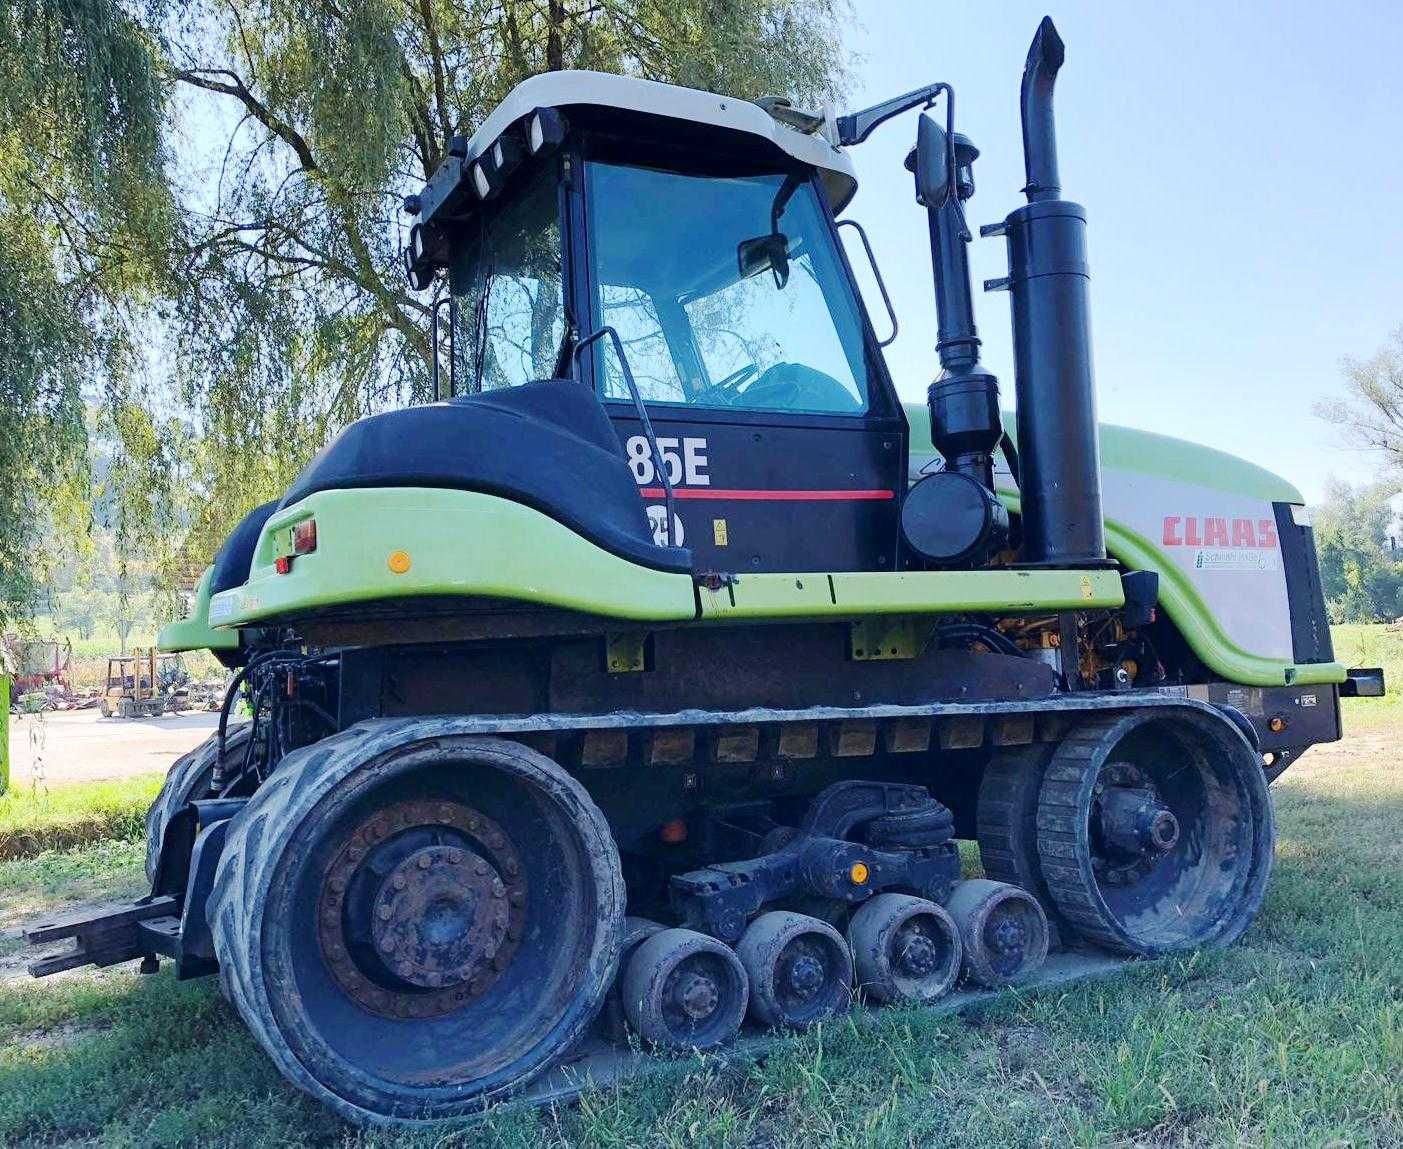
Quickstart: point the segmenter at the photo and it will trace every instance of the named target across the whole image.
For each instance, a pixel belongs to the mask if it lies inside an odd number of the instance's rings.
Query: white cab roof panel
[[[769,141],[776,149],[818,169],[834,213],[844,208],[857,190],[857,181],[848,155],[820,135],[808,135],[779,123],[760,107],[746,100],[632,77],[581,70],[542,73],[518,84],[469,140],[466,159],[468,164],[486,152],[506,128],[542,106],[563,110],[582,105],[609,107],[742,132]]]

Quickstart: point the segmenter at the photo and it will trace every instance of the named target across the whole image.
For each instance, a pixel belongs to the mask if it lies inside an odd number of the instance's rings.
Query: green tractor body
[[[1338,739],[1340,694],[1382,690],[1379,675],[1348,672],[1332,656],[1309,521],[1292,485],[1242,460],[1153,434],[1095,424],[1077,207],[1058,198],[1048,116],[1061,43],[1045,22],[1024,72],[1030,203],[1008,218],[1019,412],[1002,416],[997,382],[979,365],[964,251],[974,145],[926,115],[910,164],[931,226],[943,369],[925,406],[902,406],[849,266],[838,219],[857,188],[847,151],[889,117],[949,95],[943,85],[840,119],[619,77],[559,72],[522,83],[415,197],[406,271],[417,288],[435,287],[438,402],[362,419],[324,448],[281,500],[250,513],[201,579],[189,618],[162,631],[162,651],[209,649],[236,673],[215,737],[177,763],[148,820],[150,896],[106,915],[36,927],[33,941],[76,937],[76,948],[35,964],[36,975],[90,962],[172,959],[180,977],[219,972],[224,990],[287,1078],[352,1120],[411,1123],[463,1117],[530,1087],[573,1052],[628,1035],[671,1051],[721,1047],[746,1025],[801,1027],[843,1011],[852,1000],[933,1002],[957,982],[994,988],[1034,977],[1050,946],[1149,955],[1234,941],[1259,910],[1272,860],[1271,780],[1312,743]],[[961,882],[956,838],[978,839],[987,878]],[[1066,257],[1040,271],[1044,233]]]

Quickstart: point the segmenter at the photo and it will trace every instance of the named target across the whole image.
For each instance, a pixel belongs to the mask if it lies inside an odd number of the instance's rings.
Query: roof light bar
[[[563,142],[566,128],[563,117],[555,108],[536,108],[530,119],[527,135],[530,152],[534,155],[556,148]]]

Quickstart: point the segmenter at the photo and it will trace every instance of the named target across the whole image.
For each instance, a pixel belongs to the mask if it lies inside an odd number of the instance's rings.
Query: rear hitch
[[[164,947],[173,936],[178,941],[180,923],[176,899],[169,896],[149,896],[135,902],[110,904],[94,912],[90,910],[54,918],[26,930],[25,941],[32,946],[73,938],[75,945],[70,950],[35,961],[28,966],[31,976],[38,978],[87,965],[106,967],[137,958],[154,959],[158,953],[168,952]],[[143,960],[143,970],[150,968]]]

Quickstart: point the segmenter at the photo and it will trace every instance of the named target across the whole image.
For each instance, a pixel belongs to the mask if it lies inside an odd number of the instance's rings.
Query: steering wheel
[[[757,373],[758,369],[754,363],[750,363],[731,373],[721,380],[704,388],[695,395],[693,401],[701,403],[719,402],[731,404],[739,397],[739,387]]]
[[[853,413],[862,411],[862,401],[831,375],[803,364],[781,361],[766,369],[739,397],[747,407],[798,410],[826,413]]]

